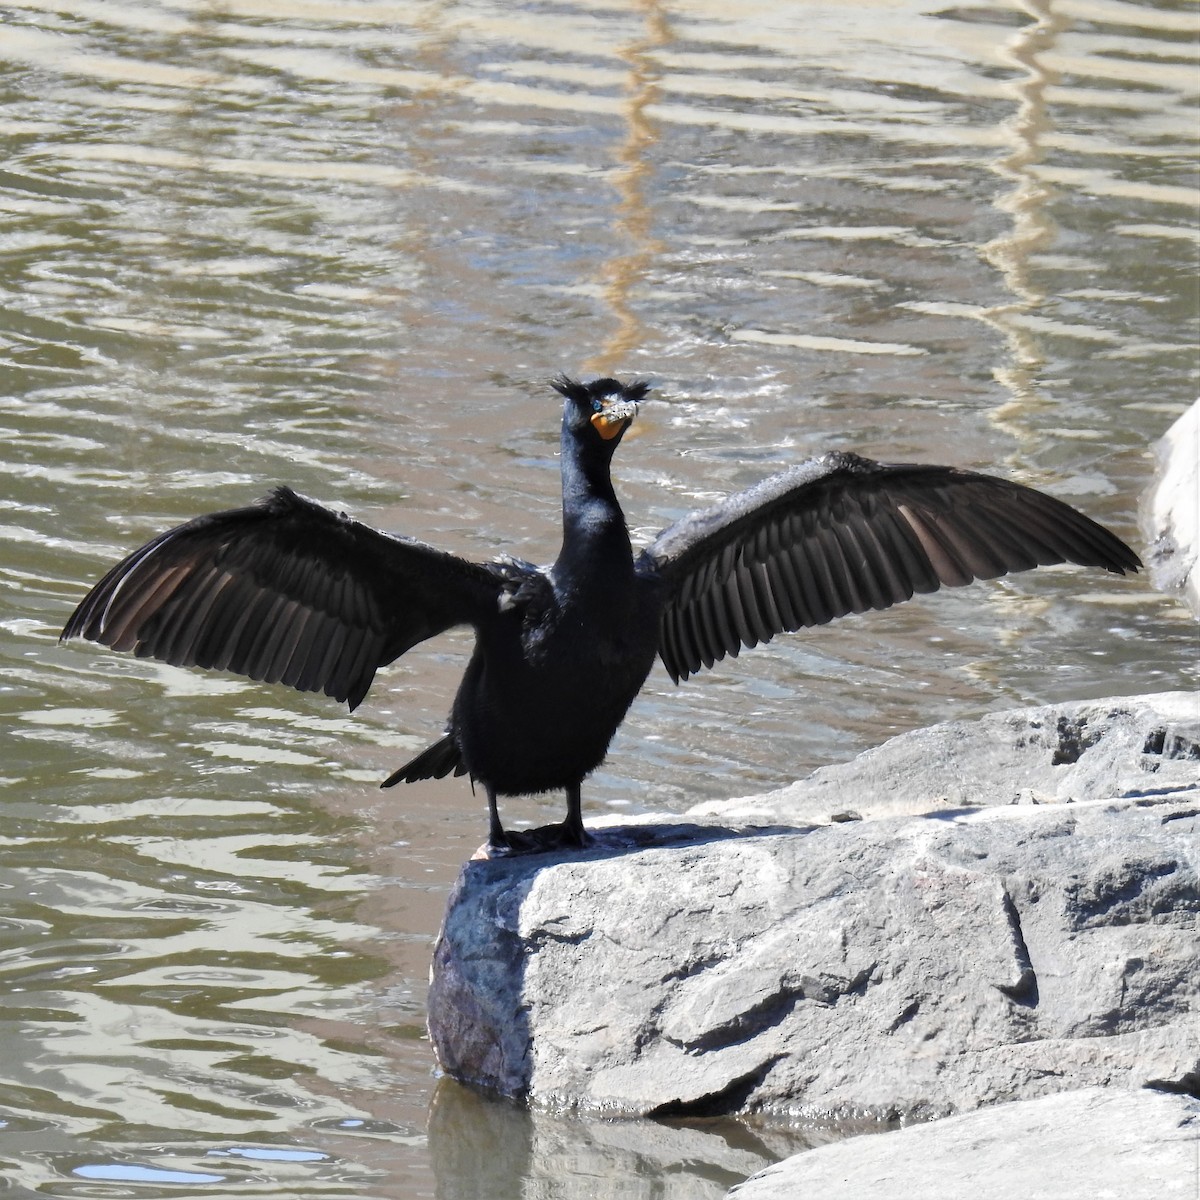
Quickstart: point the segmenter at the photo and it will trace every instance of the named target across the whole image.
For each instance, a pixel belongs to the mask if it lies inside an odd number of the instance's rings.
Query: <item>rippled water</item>
[[[369,3],[22,0],[0,6],[0,345],[3,824],[0,828],[0,1178],[12,1193],[64,1196],[709,1197],[804,1142],[797,1132],[733,1122],[677,1126],[526,1115],[435,1081],[422,1023],[430,941],[456,869],[484,836],[483,804],[458,780],[381,794],[375,783],[439,731],[470,642],[448,635],[391,667],[353,717],[324,700],[55,643],[62,621],[108,562],[170,523],[250,499],[281,481],[379,524],[481,558],[501,548],[542,561],[557,550],[557,404],[544,382],[558,370],[646,375],[659,389],[619,455],[619,486],[633,527],[646,536],[688,508],[829,447],[995,469],[1064,495],[1132,540],[1152,442],[1196,394],[1194,11],[1183,4],[1053,0],[937,7],[910,0],[867,3]],[[769,788],[922,722],[1010,705],[1195,684],[1195,626],[1146,584],[1059,569],[933,598],[768,646],[676,690],[657,672],[584,798],[589,812],[669,807]],[[506,805],[517,824],[551,819],[558,797]]]

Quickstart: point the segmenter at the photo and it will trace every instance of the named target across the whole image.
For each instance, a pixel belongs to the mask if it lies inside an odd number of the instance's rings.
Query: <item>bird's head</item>
[[[583,445],[606,446],[611,453],[637,414],[638,404],[648,392],[649,384],[643,381],[624,384],[612,378],[605,378],[585,383],[561,375],[552,381],[552,385],[564,398],[564,427]]]

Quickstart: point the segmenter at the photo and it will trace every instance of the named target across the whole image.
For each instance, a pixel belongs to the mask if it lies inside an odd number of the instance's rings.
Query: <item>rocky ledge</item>
[[[595,847],[580,855],[549,854],[467,864],[453,893],[435,952],[428,1024],[440,1063],[457,1080],[533,1104],[655,1117],[757,1112],[825,1122],[926,1118],[1100,1085],[1195,1092],[1199,1067],[1200,901],[1200,704],[1193,695],[1173,693],[1020,710],[916,731],[776,794],[601,829]]]
[[[800,1196],[837,1200],[943,1200],[949,1197],[978,1196],[993,1200],[1093,1200],[1102,1196],[1127,1200],[1191,1200],[1200,1193],[1200,1101],[1185,1095],[1106,1088],[1091,1088],[1000,1106],[868,1138],[855,1138],[796,1155],[756,1175],[730,1192],[728,1200],[793,1200]]]

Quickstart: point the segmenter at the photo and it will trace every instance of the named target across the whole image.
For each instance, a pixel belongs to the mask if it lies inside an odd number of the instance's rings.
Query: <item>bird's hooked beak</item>
[[[637,402],[630,400],[614,400],[603,402],[603,407],[589,418],[593,426],[603,439],[610,440],[619,435],[636,417],[638,410]]]

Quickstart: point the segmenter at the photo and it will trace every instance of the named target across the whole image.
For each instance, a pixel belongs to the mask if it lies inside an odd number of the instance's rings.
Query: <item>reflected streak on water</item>
[[[0,1176],[16,1192],[64,1195],[556,1196],[718,1197],[740,1177],[805,1144],[804,1131],[736,1121],[678,1126],[520,1113],[435,1082],[423,1027],[429,944],[457,868],[484,835],[483,804],[458,780],[381,795],[374,783],[439,731],[470,644],[458,633],[412,651],[350,717],[323,701],[54,642],[71,607],[107,562],[172,522],[246,500],[283,480],[371,521],[480,558],[502,549],[544,561],[558,548],[557,409],[544,381],[559,369],[643,374],[660,384],[618,460],[619,491],[642,539],[690,508],[826,448],[999,469],[1071,499],[1131,539],[1151,442],[1195,395],[1194,15],[1165,3],[1029,0],[946,7],[891,0],[866,5],[662,3],[524,5],[264,0],[167,4],[15,0],[3,14],[0,199],[1,648],[5,732],[0,840],[0,1110],[5,1150]],[[590,812],[664,808],[765,789],[925,722],[1004,706],[1195,683],[1194,626],[1143,584],[1055,570],[958,592],[769,645],[677,690],[656,674],[584,796]],[[553,819],[554,796],[506,805],[517,823]]]
[[[1012,396],[995,414],[1007,432],[1019,440],[1023,426],[1021,420],[1005,421],[1009,413],[1018,418],[1022,406],[1040,401],[1035,377],[1043,364],[1037,336],[1020,322],[1019,316],[1033,312],[1049,299],[1039,287],[1033,257],[1052,246],[1057,232],[1048,211],[1054,188],[1037,177],[1036,168],[1046,157],[1045,139],[1052,131],[1052,112],[1045,93],[1058,77],[1043,65],[1043,59],[1070,25],[1070,18],[1051,7],[1047,0],[1029,0],[1025,7],[1034,20],[1014,33],[1007,54],[1023,73],[1012,85],[1017,99],[1016,112],[1000,125],[1011,132],[1012,150],[995,162],[995,171],[1013,184],[1010,192],[995,201],[996,207],[1012,216],[1012,226],[981,249],[985,257],[1001,272],[1012,301],[986,309],[981,315],[996,326],[1005,337],[1009,356],[997,371],[997,379]]]
[[[616,328],[609,334],[601,351],[587,359],[584,367],[596,374],[609,374],[621,368],[626,356],[637,352],[646,339],[647,331],[636,304],[636,291],[650,276],[655,259],[666,251],[666,244],[653,235],[654,212],[646,194],[655,168],[650,154],[659,134],[647,111],[661,101],[660,72],[654,54],[670,44],[672,36],[667,14],[655,0],[641,0],[647,26],[645,36],[618,50],[617,55],[629,65],[627,108],[624,114],[625,136],[615,153],[619,168],[611,180],[620,200],[614,212],[616,232],[630,247],[603,265],[601,280],[604,300],[616,320]]]

